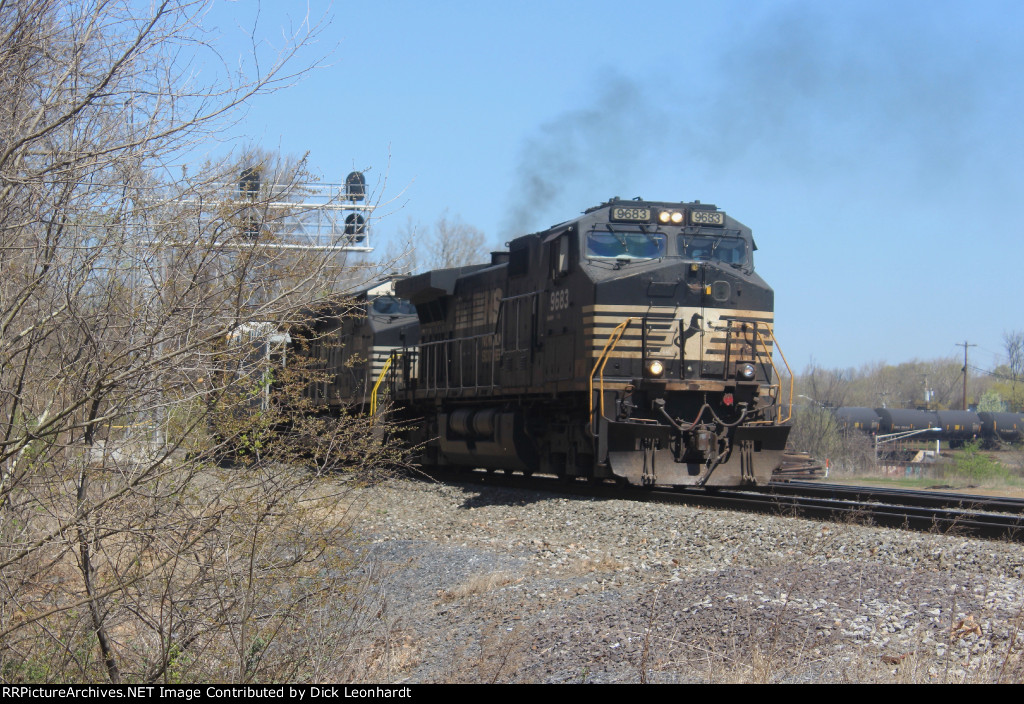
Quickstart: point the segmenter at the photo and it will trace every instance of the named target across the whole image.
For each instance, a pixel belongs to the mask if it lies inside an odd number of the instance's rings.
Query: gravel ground
[[[396,682],[976,682],[1024,680],[1024,588],[1024,550],[1021,545],[682,506],[584,498],[471,485],[445,485],[402,479],[359,491],[359,531],[365,536],[366,554],[385,570],[389,653],[380,679]]]

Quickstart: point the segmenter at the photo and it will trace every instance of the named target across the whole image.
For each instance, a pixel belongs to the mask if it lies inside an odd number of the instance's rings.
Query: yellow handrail
[[[393,360],[397,353],[392,353],[388,358],[384,365],[372,390],[370,402],[370,415],[375,416],[377,409],[377,398],[378,390],[392,364]]]
[[[771,328],[768,331],[775,349],[779,351],[780,356],[786,367],[790,381],[788,409],[788,414],[786,418],[776,422],[778,423],[786,423],[792,418],[792,405],[794,386],[794,378],[791,369]],[[779,388],[781,396],[781,375],[775,365],[770,351],[767,348],[766,342],[755,326],[754,331],[758,338],[772,367],[773,371],[780,380]]]
[[[590,402],[589,409],[591,420],[591,433],[594,429],[593,423],[594,399],[593,395],[594,377],[600,372],[600,414],[604,417],[604,396],[603,373],[611,351],[621,338],[630,322],[639,319],[635,317],[628,317],[617,325],[610,335],[592,370],[589,380],[589,390]]]

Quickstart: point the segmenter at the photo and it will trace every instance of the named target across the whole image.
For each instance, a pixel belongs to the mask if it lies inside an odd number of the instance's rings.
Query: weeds
[[[1008,468],[990,458],[981,451],[979,442],[966,443],[954,458],[952,470],[954,475],[973,483],[998,481],[1004,483],[1009,479],[1009,472]]]

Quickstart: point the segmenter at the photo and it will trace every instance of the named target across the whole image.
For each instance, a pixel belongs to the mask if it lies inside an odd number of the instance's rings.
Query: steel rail
[[[894,488],[843,485],[814,482],[791,481],[787,482],[774,482],[767,487],[766,491],[779,495],[799,495],[831,498],[845,500],[873,501],[877,502],[896,501],[909,506],[943,508],[962,508],[999,513],[1024,514],[1024,499],[921,490],[914,490]]]
[[[746,511],[790,517],[928,532],[953,536],[1024,542],[1024,515],[1010,515],[980,511],[970,507],[922,507],[890,502],[855,500],[774,494],[770,490],[756,491],[717,489],[713,491],[695,489],[657,490],[599,482],[574,481],[550,476],[524,476],[474,470],[458,471],[434,468],[427,476],[448,481],[573,495],[582,497],[682,504],[711,508]]]

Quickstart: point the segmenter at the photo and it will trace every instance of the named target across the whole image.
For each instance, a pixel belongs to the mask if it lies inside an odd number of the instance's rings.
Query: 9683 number
[[[691,223],[695,225],[709,225],[720,226],[724,225],[725,214],[721,212],[702,210],[695,210],[691,212]]]
[[[650,220],[651,216],[651,212],[650,208],[640,207],[620,207],[612,207],[611,216],[611,220],[630,221],[636,221],[645,222]]]

